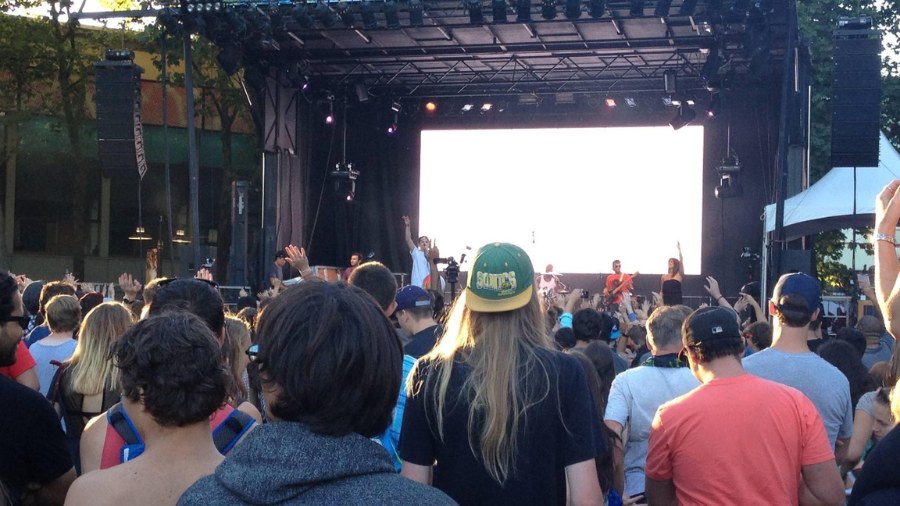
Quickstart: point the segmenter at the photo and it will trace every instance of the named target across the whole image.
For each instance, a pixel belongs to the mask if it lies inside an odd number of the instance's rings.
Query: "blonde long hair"
[[[223,357],[231,376],[230,396],[234,401],[248,399],[248,391],[243,382],[243,374],[248,362],[244,359],[246,348],[250,346],[251,338],[250,329],[246,320],[226,314],[224,325],[225,331],[225,338],[222,348]]]
[[[118,371],[114,366],[109,351],[110,345],[120,337],[133,323],[132,314],[123,304],[116,302],[106,302],[100,304],[91,310],[84,319],[79,330],[79,336],[75,351],[68,362],[69,376],[69,386],[71,390],[83,395],[94,395],[102,392],[109,378],[110,389],[118,390]]]
[[[468,431],[470,448],[476,453],[475,441],[480,441],[477,450],[488,474],[501,484],[515,471],[518,443],[517,439],[518,429],[524,423],[528,409],[547,396],[550,386],[548,367],[534,352],[536,348],[550,348],[537,296],[534,291],[526,306],[510,311],[491,313],[472,311],[465,306],[465,293],[461,294],[450,311],[443,336],[433,350],[416,364],[417,369],[425,363],[433,364],[433,373],[419,385],[412,384],[415,374],[410,374],[407,387],[410,394],[424,387],[424,394],[434,402],[439,437],[444,438],[444,408],[457,402],[456,398],[448,399],[448,389],[454,361],[459,360],[467,364],[471,370],[461,390],[456,394],[460,400],[469,402]]]

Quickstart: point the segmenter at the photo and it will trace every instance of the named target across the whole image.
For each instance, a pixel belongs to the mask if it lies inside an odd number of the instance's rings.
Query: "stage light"
[[[565,0],[565,14],[568,19],[577,19],[582,15],[581,9],[581,5],[580,0]]]
[[[644,0],[630,0],[630,7],[629,12],[632,17],[639,17],[644,15],[643,11],[644,7]]]
[[[175,238],[172,239],[172,242],[176,244],[190,244],[191,240],[187,237],[184,229],[177,229],[175,233]]]
[[[314,20],[310,17],[308,8],[306,5],[298,4],[291,9],[291,15],[293,19],[301,28],[306,29],[311,28]]]
[[[467,0],[467,7],[469,15],[470,24],[479,25],[484,23],[484,17],[482,7],[482,0]]]
[[[673,102],[672,97],[668,96],[663,96],[662,99],[663,104],[665,107],[669,107],[674,105]]]
[[[363,20],[363,24],[364,28],[369,30],[374,29],[378,27],[378,23],[374,11],[373,2],[369,0],[366,0],[360,3],[360,10],[361,16]]]
[[[317,4],[314,10],[314,14],[317,20],[322,24],[324,28],[330,28],[336,24],[336,20],[334,14],[326,2],[320,1]]]
[[[605,6],[606,0],[590,0],[589,5],[589,13],[592,18],[600,18],[604,16],[605,12]]]
[[[556,0],[542,0],[542,5],[541,9],[543,18],[549,20],[555,19],[557,14],[556,11]]]
[[[627,106],[633,108],[637,106],[636,100],[634,98],[630,97],[626,97],[625,100]]]
[[[531,13],[531,4],[530,0],[517,0],[516,4],[517,22],[529,22],[532,20]]]
[[[410,0],[409,5],[409,17],[411,26],[422,26],[424,23],[424,8],[422,0]]]
[[[387,27],[391,29],[396,29],[400,27],[400,24],[397,4],[395,0],[386,0],[383,5],[383,13],[385,17]]]
[[[607,97],[605,100],[605,103],[607,107],[613,108],[617,106],[615,99],[611,97]]]
[[[333,181],[335,193],[341,198],[347,201],[353,201],[355,197],[355,184],[360,174],[360,170],[355,170],[352,163],[340,163],[336,165],[334,170],[329,173],[329,178]]]
[[[707,118],[714,118],[720,113],[721,107],[720,94],[716,93],[711,96],[710,102],[708,106],[707,113]]]
[[[720,184],[715,188],[714,192],[716,199],[722,199],[733,198],[742,196],[743,192],[742,186],[734,180],[732,176],[727,174],[723,174],[720,179]]]
[[[492,108],[493,107],[492,103],[485,103],[481,106],[480,111],[483,113],[489,112]]]
[[[325,118],[325,123],[328,125],[330,125],[334,123],[334,115],[331,113],[329,113]]]
[[[656,6],[653,14],[657,17],[663,18],[669,16],[669,11],[671,6],[672,0],[657,0]]]
[[[339,17],[346,28],[353,28],[356,22],[356,18],[350,7],[350,5],[346,3],[340,3],[337,8]]]
[[[693,108],[685,105],[680,105],[674,118],[670,121],[670,125],[674,130],[678,130],[690,124],[696,117],[696,113]]]
[[[152,239],[145,231],[145,228],[141,226],[137,226],[133,234],[128,237],[129,240],[140,241],[148,241]]]
[[[396,123],[392,123],[387,129],[387,133],[390,135],[394,135],[397,131],[398,130],[398,126]]]
[[[508,21],[507,16],[507,10],[508,6],[506,0],[492,0],[492,14],[494,23],[505,23]]]
[[[429,101],[424,106],[425,111],[429,113],[434,113],[437,109],[437,105],[435,102]]]
[[[470,111],[474,108],[474,104],[464,104],[461,109],[462,112],[465,113]]]

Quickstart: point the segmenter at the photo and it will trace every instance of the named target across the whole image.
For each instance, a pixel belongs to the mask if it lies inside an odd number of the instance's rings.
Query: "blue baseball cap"
[[[402,288],[397,292],[395,300],[397,305],[396,310],[403,310],[418,307],[432,307],[432,300],[430,294],[421,287],[411,285]]]
[[[772,301],[779,310],[785,309],[804,312],[811,315],[819,308],[821,301],[821,286],[817,279],[804,273],[789,273],[781,276],[774,288]],[[786,301],[785,296],[791,296]]]

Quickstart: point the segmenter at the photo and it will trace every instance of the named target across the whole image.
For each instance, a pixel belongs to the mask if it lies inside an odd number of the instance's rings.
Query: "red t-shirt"
[[[20,341],[16,350],[16,361],[12,366],[0,367],[0,375],[15,379],[28,370],[35,367],[36,363],[25,344],[24,341]]]
[[[611,294],[619,285],[626,285],[617,292],[613,303],[617,304],[621,303],[624,297],[622,293],[633,290],[633,281],[631,275],[623,273],[619,274],[614,273],[606,277],[605,288],[607,294]]]
[[[659,481],[673,480],[679,503],[717,506],[735,504],[797,505],[801,466],[818,464],[835,458],[821,419],[813,403],[798,390],[748,374],[732,378],[716,379],[660,407],[653,421],[645,470],[647,478]]]

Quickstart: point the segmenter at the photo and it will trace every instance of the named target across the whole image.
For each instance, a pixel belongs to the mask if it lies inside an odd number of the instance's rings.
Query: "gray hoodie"
[[[231,505],[244,504],[259,505],[284,504],[406,504],[452,505],[457,503],[437,489],[403,478],[396,473],[387,452],[377,443],[358,434],[336,437],[314,434],[299,422],[276,422],[260,426],[250,433],[217,468],[214,474],[201,479],[188,489],[179,501],[178,505]]]

